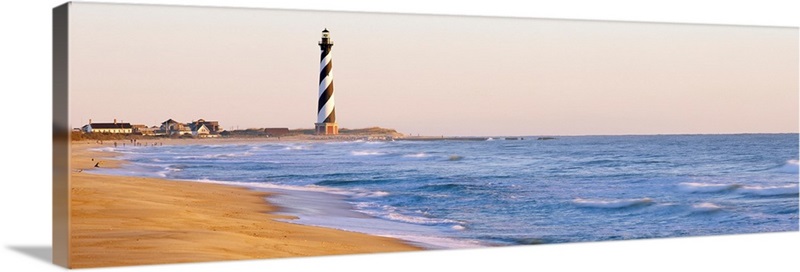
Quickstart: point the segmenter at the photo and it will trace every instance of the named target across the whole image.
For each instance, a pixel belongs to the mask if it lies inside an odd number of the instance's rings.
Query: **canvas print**
[[[114,4],[70,2],[54,9],[54,262],[72,268],[511,246],[750,233],[798,231],[798,28],[564,20]]]

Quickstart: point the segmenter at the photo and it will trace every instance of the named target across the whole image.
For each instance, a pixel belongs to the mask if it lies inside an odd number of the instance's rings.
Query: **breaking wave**
[[[727,184],[705,183],[688,182],[686,183],[680,183],[679,185],[681,190],[685,192],[694,193],[714,193],[718,192],[731,191],[741,187],[741,184]]]
[[[777,168],[775,171],[784,173],[797,174],[798,174],[798,170],[799,166],[798,164],[798,160],[787,160],[785,164]]]
[[[426,225],[456,224],[460,224],[459,221],[441,218],[426,217],[424,213],[417,215],[411,215],[403,213],[396,207],[388,205],[380,205],[370,202],[355,203],[355,206],[358,210],[369,215],[395,221],[407,223]]]
[[[287,146],[283,149],[286,150],[309,150],[310,148],[309,146],[301,145],[290,145],[292,146]]]
[[[692,193],[712,193],[734,191],[741,193],[752,195],[765,196],[796,195],[798,195],[798,184],[793,184],[778,186],[744,186],[740,184],[725,184],[703,183],[681,183],[680,188],[682,191]]]
[[[358,156],[370,156],[378,155],[382,155],[386,154],[381,152],[375,151],[371,151],[368,150],[364,151],[353,151],[352,150],[351,155]]]
[[[798,195],[799,193],[797,184],[789,184],[791,185],[777,186],[745,186],[741,188],[742,192],[753,195],[766,196],[792,195]]]
[[[244,157],[252,155],[250,152],[246,152],[242,153],[237,153],[215,154],[196,155],[182,156],[177,156],[173,158],[175,159],[208,159],[223,158],[240,157]]]
[[[708,202],[705,202],[701,203],[692,205],[692,209],[696,212],[713,212],[718,211],[722,209],[721,207],[713,203]]]
[[[428,157],[429,155],[423,152],[418,153],[403,155],[403,157],[416,158],[421,158]]]

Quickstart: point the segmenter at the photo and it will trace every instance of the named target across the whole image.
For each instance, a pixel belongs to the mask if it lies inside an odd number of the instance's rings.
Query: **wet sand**
[[[265,198],[270,194],[239,187],[226,185],[137,177],[102,175],[83,172],[99,162],[101,167],[117,167],[126,162],[114,159],[114,153],[88,150],[102,146],[94,142],[72,142],[71,150],[70,267],[75,268],[231,260],[386,252],[421,250],[396,239],[325,228],[300,225],[272,220],[292,218],[287,216],[272,214],[282,208],[269,204]],[[219,139],[198,139],[194,140],[165,140],[162,144],[233,143]],[[113,146],[113,141],[104,141],[104,146]]]

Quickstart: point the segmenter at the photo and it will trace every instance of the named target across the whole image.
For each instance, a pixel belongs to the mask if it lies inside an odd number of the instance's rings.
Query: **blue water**
[[[282,212],[299,216],[295,223],[325,226],[401,238],[431,248],[444,248],[611,240],[786,231],[798,231],[798,134],[769,134],[760,135],[575,136],[546,140],[433,141],[331,142],[286,143],[275,142],[217,145],[213,144],[114,148],[133,163],[120,170],[100,170],[117,174],[167,177],[171,179],[238,184],[279,193],[268,200],[288,208]]]

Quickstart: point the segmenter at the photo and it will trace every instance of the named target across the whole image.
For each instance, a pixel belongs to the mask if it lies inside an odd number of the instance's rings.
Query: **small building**
[[[139,124],[135,124],[131,126],[133,127],[133,133],[145,136],[152,136],[156,135],[156,131],[158,130],[158,127],[152,126],[154,127],[147,127],[147,125]]]
[[[219,133],[215,131],[213,131],[205,124],[201,123],[197,124],[195,123],[191,123],[193,124],[190,124],[192,136],[196,138],[213,138],[220,137]]]
[[[132,126],[133,130],[133,134],[143,135],[150,136],[154,135],[154,130],[147,127],[147,125],[141,124],[133,124]]]
[[[290,132],[288,128],[266,128],[265,127],[264,132],[267,136],[274,137],[278,137],[286,135]]]
[[[209,129],[204,125],[206,124],[199,124],[199,126],[195,125],[196,124],[191,124],[191,129],[193,138],[194,137],[201,137],[209,135],[210,133]]]
[[[172,119],[165,120],[167,121],[162,122],[159,128],[160,130],[165,132],[165,134],[169,135],[171,131],[179,131],[183,124],[180,123]]]
[[[152,126],[146,130],[149,130],[153,132],[152,136],[164,136],[166,135],[165,131],[164,131],[158,126]]]
[[[116,119],[114,119],[113,123],[92,123],[91,121],[86,125],[81,128],[86,133],[100,133],[123,134],[129,134],[133,133],[133,126],[129,123],[118,123]]]
[[[183,123],[170,119],[169,119],[161,123],[160,127],[153,131],[153,135],[180,136],[189,136],[203,138],[216,137],[220,137],[220,133],[221,129],[218,121],[208,121],[201,119],[187,123]]]
[[[211,138],[220,137],[220,133],[221,129],[218,121],[208,121],[201,118],[197,120],[187,124],[187,126],[191,129],[193,137],[206,138]]]
[[[226,137],[234,137],[251,138],[270,137],[264,131],[264,129],[252,128],[247,128],[249,129],[241,130],[226,130],[219,133],[219,135]]]
[[[207,121],[201,118],[188,124],[189,125],[193,127],[200,127],[200,125],[205,125],[208,129],[210,133],[219,132],[222,130],[219,125],[219,121]]]
[[[162,122],[160,127],[156,134],[161,134],[170,136],[175,135],[180,136],[193,134],[191,128],[184,124],[176,121],[172,119],[169,119],[163,122]]]

